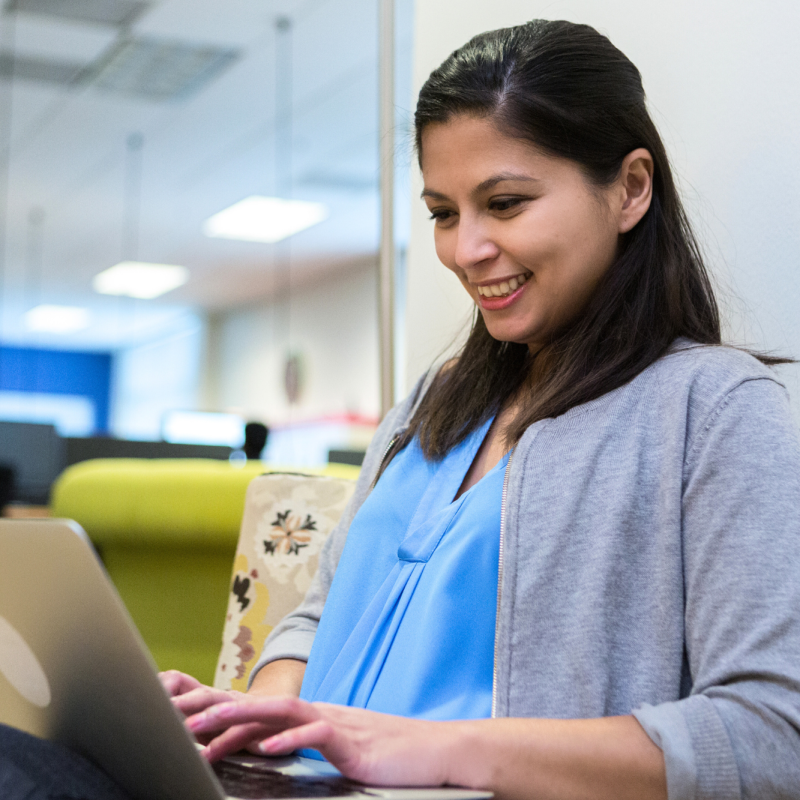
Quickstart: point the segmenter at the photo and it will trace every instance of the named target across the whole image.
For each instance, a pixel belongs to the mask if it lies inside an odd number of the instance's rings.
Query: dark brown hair
[[[555,335],[534,358],[548,364],[505,436],[514,445],[530,425],[541,419],[560,415],[625,384],[664,354],[678,336],[706,346],[721,344],[719,312],[703,258],[678,195],[664,146],[648,113],[640,73],[628,58],[592,27],[563,21],[535,20],[524,25],[480,34],[450,55],[421,88],[415,116],[417,155],[422,158],[422,133],[428,125],[446,122],[460,113],[491,118],[503,133],[529,141],[545,152],[575,162],[594,186],[603,187],[615,181],[625,157],[636,148],[647,148],[654,160],[652,205],[636,226],[622,237],[620,251],[577,321]],[[422,400],[396,450],[418,435],[427,458],[440,459],[521,390],[533,362],[526,345],[493,340],[478,312],[467,341],[458,358],[441,371]],[[756,354],[766,364],[784,363],[786,359]]]

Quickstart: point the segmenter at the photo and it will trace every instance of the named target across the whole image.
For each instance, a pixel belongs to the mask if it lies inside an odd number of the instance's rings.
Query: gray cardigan
[[[800,439],[791,418],[785,392],[772,373],[748,355],[725,347],[695,347],[684,341],[626,385],[560,416],[531,425],[517,446],[508,473],[496,655],[496,714],[517,717],[586,718],[633,713],[665,755],[669,800],[800,798]],[[389,440],[406,425],[426,384],[388,414],[370,446],[353,500],[321,553],[319,570],[303,604],[274,628],[256,668],[283,657],[306,659],[350,522],[367,494]]]

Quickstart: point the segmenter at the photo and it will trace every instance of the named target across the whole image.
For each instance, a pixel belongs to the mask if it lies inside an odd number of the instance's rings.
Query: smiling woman
[[[429,372],[412,395],[387,416],[369,449],[353,502],[320,555],[320,568],[304,603],[278,625],[267,642],[247,697],[230,696],[173,673],[163,679],[212,761],[243,746],[270,755],[315,747],[351,778],[382,784],[452,784],[490,789],[505,798],[800,798],[800,527],[800,444],[782,388],[767,366],[782,361],[721,345],[718,305],[675,187],[664,147],[647,111],[639,71],[593,28],[565,22],[535,22],[478,36],[449,57],[421,89],[416,116],[417,148],[439,259],[457,275],[477,307],[474,325],[460,356]]]
[[[607,39],[588,26],[536,20],[523,26],[481,34],[451,55],[422,88],[416,114],[417,147],[439,258],[457,275],[477,306],[474,326],[460,356],[428,372],[412,394],[388,414],[369,448],[352,502],[320,553],[318,571],[303,603],[276,626],[265,645],[247,695],[212,689],[181,673],[164,674],[164,683],[212,762],[244,747],[267,756],[302,751],[329,760],[349,778],[382,785],[455,785],[492,790],[501,798],[800,799],[800,443],[782,387],[767,366],[777,360],[722,345],[715,296],[673,183],[664,147],[649,116],[638,70]]]

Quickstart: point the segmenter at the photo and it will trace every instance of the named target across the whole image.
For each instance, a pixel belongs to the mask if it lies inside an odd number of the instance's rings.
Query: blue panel
[[[0,350],[0,390],[26,392],[79,395],[90,397],[95,403],[98,432],[108,432],[112,357],[111,353],[96,353],[8,347],[2,346]]]

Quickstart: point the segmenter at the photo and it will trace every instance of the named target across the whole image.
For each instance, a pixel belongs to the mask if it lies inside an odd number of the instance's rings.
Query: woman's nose
[[[497,256],[499,248],[483,225],[477,222],[462,218],[458,227],[455,253],[454,254],[456,265],[462,269],[468,269]]]

